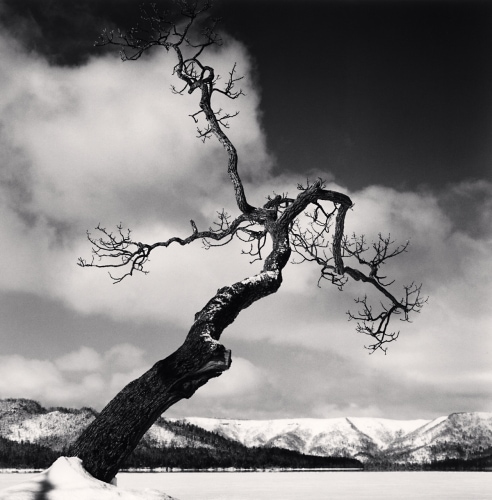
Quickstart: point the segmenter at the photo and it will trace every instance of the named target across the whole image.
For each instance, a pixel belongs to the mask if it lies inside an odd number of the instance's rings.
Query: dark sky
[[[279,157],[281,168],[322,165],[335,173],[336,178],[352,187],[374,184],[415,186],[422,184],[437,185],[467,177],[483,177],[490,172],[491,97],[492,79],[490,60],[492,54],[491,7],[485,4],[432,2],[340,2],[273,2],[256,12],[254,2],[245,7],[240,26],[234,24],[232,32],[241,40],[251,25],[246,19],[254,19],[255,37],[248,37],[250,48],[257,58],[266,111],[265,122],[272,146]],[[357,178],[351,175],[351,167],[355,167]]]
[[[268,142],[277,159],[277,171],[329,171],[338,182],[352,189],[378,184],[404,189],[423,187],[437,188],[464,179],[490,178],[492,89],[492,4],[485,2],[410,1],[358,2],[353,1],[217,0],[213,13],[223,19],[223,29],[246,44],[256,63],[257,77],[262,93],[262,106]],[[7,0],[9,24],[34,49],[48,56],[54,64],[79,64],[97,50],[91,46],[103,26],[117,26],[125,29],[134,25],[140,1],[124,0],[66,2],[62,0]]]

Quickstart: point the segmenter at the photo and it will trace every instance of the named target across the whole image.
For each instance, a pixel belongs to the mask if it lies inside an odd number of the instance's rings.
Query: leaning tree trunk
[[[254,302],[277,291],[282,281],[281,270],[287,262],[290,254],[286,232],[281,239],[276,238],[273,251],[266,260],[263,271],[259,274],[218,290],[217,294],[195,316],[195,320],[182,346],[168,357],[158,362],[139,378],[128,384],[102,411],[68,450],[68,455],[80,457],[84,467],[95,478],[108,482],[113,479],[124,461],[135,448],[144,434],[164,411],[181,399],[191,397],[199,387],[229,368],[231,362],[230,351],[218,342],[223,330],[234,321],[238,314]]]
[[[144,434],[165,410],[183,398],[190,398],[199,387],[229,368],[231,362],[230,351],[219,343],[220,335],[235,319],[240,312],[256,301],[277,291],[282,281],[281,271],[287,263],[291,252],[289,232],[296,218],[312,203],[330,218],[319,205],[318,201],[330,201],[338,207],[333,245],[334,265],[329,266],[339,274],[343,274],[343,263],[340,250],[345,213],[352,204],[348,197],[337,192],[325,190],[321,179],[302,190],[294,200],[279,195],[270,200],[261,208],[252,206],[247,202],[242,183],[237,171],[238,157],[234,146],[221,128],[230,116],[214,112],[211,103],[212,94],[217,91],[232,100],[242,94],[233,90],[235,82],[234,67],[224,89],[217,88],[213,68],[201,64],[198,58],[206,46],[218,42],[213,31],[206,31],[208,37],[202,44],[191,45],[186,35],[196,16],[201,13],[196,9],[185,13],[189,21],[181,33],[175,24],[163,23],[161,18],[150,18],[151,28],[160,27],[154,39],[146,31],[144,39],[137,38],[134,31],[129,36],[121,35],[120,43],[135,50],[130,59],[136,60],[153,45],[161,45],[176,52],[178,61],[174,71],[184,83],[189,93],[200,90],[200,111],[191,116],[196,120],[197,114],[204,113],[208,127],[198,134],[203,140],[214,134],[228,154],[228,173],[234,188],[237,205],[242,214],[229,224],[224,216],[220,230],[199,232],[192,221],[193,234],[184,240],[176,237],[150,245],[133,242],[128,234],[113,235],[100,228],[107,240],[89,238],[94,247],[93,252],[100,258],[116,257],[119,263],[115,265],[79,262],[81,266],[110,267],[131,266],[126,276],[141,270],[151,251],[160,246],[166,247],[173,243],[184,245],[201,238],[217,240],[236,235],[240,230],[258,242],[258,253],[253,255],[260,257],[262,245],[259,241],[268,234],[272,243],[272,250],[266,259],[261,273],[221,289],[217,293],[196,316],[193,324],[182,346],[168,357],[158,362],[139,378],[127,385],[105,408],[69,449],[68,453],[81,459],[86,470],[95,477],[107,483],[113,479],[123,462],[134,449]],[[181,43],[188,43],[196,52],[186,60],[181,51]],[[102,44],[116,43],[112,34],[105,34]],[[249,225],[263,226],[263,231],[255,231]]]

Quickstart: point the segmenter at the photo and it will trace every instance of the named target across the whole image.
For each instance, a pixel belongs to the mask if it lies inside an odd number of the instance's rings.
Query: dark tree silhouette
[[[198,137],[204,141],[214,136],[222,145],[227,156],[227,170],[234,190],[238,213],[233,217],[221,211],[213,229],[201,230],[191,220],[191,234],[185,239],[175,237],[152,243],[133,241],[131,232],[119,226],[113,233],[98,225],[97,236],[87,235],[93,247],[93,260],[79,259],[79,266],[108,268],[120,274],[109,274],[116,283],[138,272],[147,273],[145,266],[152,251],[172,244],[187,245],[199,239],[207,246],[224,245],[236,237],[247,244],[247,253],[264,263],[258,274],[221,288],[195,316],[194,321],[181,347],[124,388],[104,409],[68,451],[83,460],[84,467],[95,477],[108,482],[115,476],[121,464],[136,446],[145,432],[165,410],[183,398],[190,398],[199,387],[229,368],[232,354],[219,342],[221,334],[235,319],[240,312],[258,300],[276,292],[282,283],[282,270],[288,264],[293,252],[297,257],[297,262],[308,261],[318,264],[321,269],[320,279],[326,279],[341,289],[349,278],[370,284],[388,302],[376,313],[366,297],[357,300],[361,310],[349,317],[358,321],[357,330],[371,337],[370,351],[385,350],[387,343],[395,340],[399,334],[388,330],[389,319],[400,314],[400,319],[408,321],[410,313],[419,311],[425,301],[421,297],[420,286],[413,284],[404,288],[403,298],[398,299],[388,289],[390,283],[379,274],[381,266],[388,260],[406,251],[407,244],[394,247],[390,237],[380,236],[376,243],[367,244],[364,237],[345,237],[344,220],[353,203],[347,195],[327,189],[322,179],[297,186],[298,196],[270,195],[263,206],[252,206],[248,201],[238,170],[238,153],[224,131],[229,127],[228,121],[236,115],[213,110],[212,101],[217,93],[234,101],[243,94],[237,87],[239,79],[234,65],[222,86],[213,68],[204,64],[201,58],[208,47],[222,43],[214,22],[205,13],[211,5],[178,1],[174,3],[174,11],[161,12],[154,6],[142,10],[141,23],[126,33],[107,31],[102,34],[99,45],[120,45],[122,60],[136,60],[153,47],[158,46],[175,55],[174,73],[182,86],[171,90],[177,94],[199,94],[199,108],[192,117],[198,125]],[[262,257],[268,241],[272,247],[267,256]],[[354,261],[358,268],[346,265],[347,260]]]

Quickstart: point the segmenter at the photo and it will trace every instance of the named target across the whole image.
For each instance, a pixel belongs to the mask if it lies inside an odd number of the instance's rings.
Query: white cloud
[[[91,405],[100,409],[126,385],[140,376],[151,367],[144,355],[143,350],[130,344],[119,344],[99,354],[91,348],[83,347],[59,357],[54,361],[27,358],[19,355],[0,356],[0,398],[17,397],[31,398],[39,401],[43,404],[57,406],[61,405],[77,407]],[[213,379],[196,393],[194,404],[213,407],[217,398],[229,398],[240,400],[246,397],[258,397],[261,393],[261,386],[269,383],[267,373],[246,359],[234,356],[232,368],[220,377]]]
[[[331,404],[320,404],[313,409],[313,415],[317,418],[326,418],[349,417],[353,416],[362,417],[369,417],[371,418],[380,417],[384,418],[386,416],[380,408],[374,405],[370,405],[366,407],[362,407],[356,403],[350,403],[342,406]]]
[[[18,355],[2,356],[0,366],[0,380],[2,395],[3,397],[16,396],[19,394],[27,394],[32,397],[43,392],[45,387],[55,387],[59,385],[60,381],[60,373],[52,362],[45,360],[30,360]]]
[[[225,398],[233,396],[238,397],[258,390],[260,386],[264,381],[266,374],[252,363],[246,359],[238,357],[233,357],[233,361],[230,369],[217,378],[211,380],[197,392],[197,397],[204,398],[224,397]]]
[[[11,77],[3,81],[0,108],[2,112],[2,134],[9,147],[6,160],[9,174],[30,197],[24,201],[24,209],[53,220],[74,224],[89,221],[99,221],[101,217],[118,222],[122,216],[131,224],[145,220],[161,219],[164,212],[172,219],[182,209],[199,209],[204,199],[227,179],[226,168],[216,168],[217,163],[225,164],[225,152],[214,140],[202,145],[195,137],[195,126],[189,115],[198,108],[197,96],[177,97],[169,91],[171,83],[176,83],[172,73],[174,62],[171,55],[162,50],[136,64],[123,63],[116,57],[103,57],[76,68],[54,68],[43,61],[12,50],[0,39],[0,48],[2,71]],[[241,115],[235,121],[240,132],[235,139],[240,153],[244,148],[243,172],[258,177],[266,174],[269,161],[258,124],[258,100],[245,79],[248,98],[224,104],[238,109]],[[235,60],[247,75],[250,65],[243,47],[233,42],[219,52],[210,55],[211,63],[225,69]],[[199,182],[190,181],[199,174]],[[185,219],[196,213],[184,214]]]
[[[186,322],[214,288],[222,285],[216,273],[217,267],[225,267],[227,259],[232,264],[224,279],[242,279],[247,273],[247,260],[243,258],[244,270],[239,275],[228,252],[204,252],[198,243],[191,249],[167,249],[156,255],[151,264],[153,275],[144,280],[134,279],[130,286],[114,287],[104,271],[97,273],[75,267],[77,256],[90,256],[90,246],[85,237],[85,230],[99,224],[110,228],[122,221],[134,230],[137,238],[152,242],[176,235],[187,236],[191,230],[188,219],[194,218],[202,230],[212,224],[217,209],[234,204],[226,169],[226,153],[215,140],[202,144],[195,136],[195,125],[188,115],[197,109],[197,96],[175,96],[169,90],[174,62],[164,50],[136,63],[122,63],[116,56],[93,59],[80,68],[54,68],[41,58],[12,47],[12,41],[0,38],[0,69],[4,77],[0,82],[0,141],[2,145],[2,171],[0,175],[1,231],[9,245],[0,249],[1,260],[10,263],[0,279],[0,288],[45,294],[63,301],[77,310],[89,313],[98,312],[120,318],[172,318],[185,313]],[[240,82],[248,98],[219,104],[227,109],[241,111],[230,131],[241,157],[241,171],[251,181],[267,176],[271,162],[259,124],[258,97],[251,87],[250,64],[247,53],[239,43],[232,42],[208,55],[210,63],[226,74],[235,62],[246,78]],[[175,287],[172,294],[162,284],[164,280]],[[187,286],[197,277],[198,287]],[[190,289],[198,300],[190,300]]]
[[[77,268],[75,258],[91,254],[84,230],[99,223],[109,228],[120,222],[133,228],[136,239],[149,242],[190,234],[189,218],[195,219],[200,228],[208,228],[217,209],[235,207],[225,167],[226,154],[214,140],[203,145],[195,137],[194,123],[187,115],[196,110],[196,96],[175,96],[168,90],[173,62],[164,51],[133,64],[106,55],[77,68],[57,68],[15,46],[14,40],[0,37],[0,228],[2,235],[0,289],[27,292],[65,302],[71,309],[88,314],[103,314],[121,321],[157,321],[188,327],[194,315],[220,287],[259,271],[261,262],[250,266],[237,244],[205,252],[199,243],[187,248],[173,247],[156,251],[149,265],[150,276],[138,276],[114,286],[104,271]],[[380,369],[379,376],[423,383],[428,379],[472,393],[475,381],[484,390],[489,379],[492,318],[488,304],[492,294],[490,182],[478,181],[443,187],[441,192],[402,192],[376,185],[350,194],[356,206],[347,216],[347,229],[373,237],[390,232],[399,241],[410,239],[409,252],[389,263],[385,269],[401,283],[420,282],[431,300],[412,325],[400,324],[403,335],[387,357],[369,357],[363,350],[364,339],[353,332],[354,323],[347,323],[345,311],[353,306],[353,297],[368,289],[352,284],[343,294],[327,284],[320,290],[316,288],[317,268],[306,265],[288,267],[280,292],[246,309],[227,333],[261,348],[263,342],[336,354],[366,370]],[[127,344],[101,354],[85,346],[52,362],[5,355],[0,366],[0,395],[32,397],[65,404],[99,404],[146,368],[144,350]],[[221,66],[225,74],[236,60],[246,79],[241,81],[247,97],[225,105],[241,112],[231,125],[230,134],[240,153],[240,167],[253,203],[261,204],[272,191],[296,193],[296,184],[304,180],[287,175],[273,178],[260,121],[258,92],[250,84],[250,62],[244,48],[235,41],[209,56],[212,65]],[[241,357],[235,359],[232,370],[198,391],[218,403],[219,395],[242,394],[246,405],[265,374],[264,369]],[[346,411],[354,397],[340,403],[321,402],[315,413]],[[359,405],[359,414],[381,405]]]
[[[79,350],[67,354],[60,357],[55,360],[55,364],[61,371],[74,371],[78,372],[83,371],[94,371],[100,369],[102,362],[102,356],[96,351],[94,349],[82,346]]]
[[[23,397],[36,399],[48,404],[58,405],[65,404],[79,404],[88,400],[98,400],[99,393],[103,390],[104,382],[98,374],[87,375],[77,382],[72,382],[66,378],[53,362],[45,360],[28,359],[18,355],[2,356],[0,360],[0,397]]]
[[[104,356],[105,363],[108,363],[113,369],[117,368],[126,370],[131,369],[139,368],[145,363],[144,354],[144,350],[131,344],[126,343],[124,344],[119,344],[111,348]]]
[[[94,349],[83,347],[59,357],[54,361],[28,358],[18,355],[10,355],[0,356],[0,398],[15,397],[33,398],[46,405],[61,405],[78,407],[90,404],[100,408],[112,398],[124,385],[143,373],[148,367],[140,348],[127,344],[121,344],[114,346],[104,353],[97,353]]]

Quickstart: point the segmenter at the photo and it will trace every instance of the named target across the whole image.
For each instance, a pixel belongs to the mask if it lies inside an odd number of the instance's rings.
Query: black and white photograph
[[[360,500],[487,500],[492,494],[492,2],[482,0],[7,0],[0,0],[0,364],[0,500]]]

